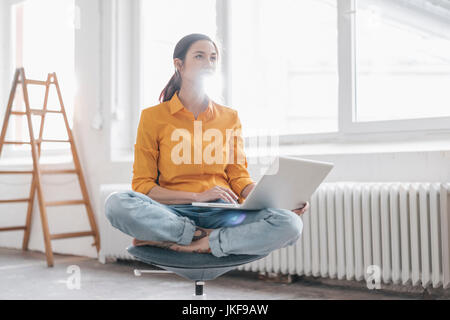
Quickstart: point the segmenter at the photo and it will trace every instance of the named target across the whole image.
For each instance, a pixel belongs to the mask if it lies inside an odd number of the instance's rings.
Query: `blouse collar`
[[[185,108],[181,101],[180,100],[177,91],[169,101],[170,112],[172,116],[173,115],[178,112],[184,109],[184,111],[185,111],[192,115],[192,118],[194,118],[192,112]],[[204,113],[207,117],[212,114],[213,108],[213,104],[212,100],[208,98],[208,100],[209,100],[207,109],[198,115],[197,121]]]

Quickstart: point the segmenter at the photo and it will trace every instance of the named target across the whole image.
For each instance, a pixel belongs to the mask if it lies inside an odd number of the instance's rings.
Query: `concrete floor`
[[[145,274],[140,277],[136,277],[133,272],[134,268],[149,269],[148,265],[135,261],[118,261],[105,264],[99,263],[97,259],[82,257],[55,254],[55,267],[47,268],[44,253],[0,248],[0,299],[50,299],[67,300],[86,299],[90,300],[125,299],[180,300],[191,299],[194,291],[194,283],[174,274]],[[413,295],[374,291],[363,288],[345,288],[320,284],[313,284],[307,281],[300,280],[289,284],[269,281],[258,280],[256,273],[234,270],[214,280],[206,282],[205,291],[207,299],[214,300],[219,299],[228,300],[301,299],[337,299],[341,300],[356,299],[420,299],[420,295]],[[67,272],[70,265],[78,265],[80,272],[80,289],[69,289],[67,280],[75,274]]]

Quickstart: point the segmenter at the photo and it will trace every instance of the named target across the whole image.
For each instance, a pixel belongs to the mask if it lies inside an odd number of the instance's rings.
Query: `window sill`
[[[450,139],[445,139],[422,141],[411,140],[407,141],[375,142],[344,142],[322,143],[302,143],[290,145],[283,145],[278,148],[280,155],[290,156],[317,155],[334,155],[357,154],[369,154],[392,153],[417,152],[434,152],[439,151],[444,152],[448,152],[450,158]],[[264,156],[271,155],[270,150],[246,149],[246,154],[248,157],[257,156]]]
[[[299,143],[282,145],[278,147],[278,153],[283,156],[305,156],[328,155],[341,155],[364,154],[396,153],[413,152],[445,152],[450,159],[450,137],[445,137],[438,139],[414,139],[391,141],[379,141],[341,142],[337,141],[333,142]],[[277,148],[269,149],[262,149],[245,147],[245,152],[248,158],[255,157],[269,157],[273,155]],[[112,163],[132,163],[134,160],[134,155],[130,152],[124,152],[113,156]]]

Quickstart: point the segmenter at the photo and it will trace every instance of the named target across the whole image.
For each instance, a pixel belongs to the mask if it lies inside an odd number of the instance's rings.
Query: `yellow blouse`
[[[167,189],[200,193],[217,185],[231,189],[239,196],[238,202],[242,203],[243,199],[241,195],[242,190],[249,184],[253,182],[247,170],[248,163],[244,151],[243,141],[241,133],[241,124],[236,110],[218,104],[210,100],[208,107],[195,119],[193,113],[186,109],[180,101],[176,92],[172,99],[155,106],[142,110],[135,143],[132,186],[134,191],[146,194],[157,184]]]

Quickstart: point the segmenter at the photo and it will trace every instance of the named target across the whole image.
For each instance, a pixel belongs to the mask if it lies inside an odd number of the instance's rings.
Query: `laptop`
[[[292,210],[303,206],[310,198],[334,166],[333,163],[305,159],[280,156],[275,159],[242,204],[214,202],[193,202],[191,206],[206,207],[213,207],[244,210],[260,210],[266,208],[276,208]]]

